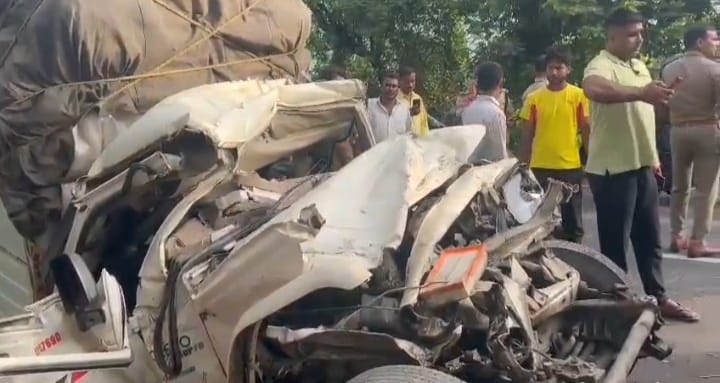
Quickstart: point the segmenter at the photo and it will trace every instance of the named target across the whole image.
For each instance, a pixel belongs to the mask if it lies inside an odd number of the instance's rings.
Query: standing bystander
[[[677,84],[675,94],[668,104],[669,108],[673,182],[670,213],[671,229],[670,251],[676,252],[687,250],[688,257],[720,257],[720,249],[707,247],[705,240],[710,231],[713,218],[714,207],[718,191],[718,179],[720,175],[720,126],[718,112],[720,105],[720,64],[713,61],[717,55],[719,41],[717,31],[709,26],[691,27],[684,35],[685,54],[669,64],[662,70],[662,79],[667,83]],[[694,221],[689,242],[683,235],[684,224],[686,219],[690,194],[691,181],[694,177],[696,186],[693,196]]]
[[[496,97],[498,99],[501,110],[503,111],[506,117],[506,123],[508,129],[512,129],[515,124],[516,115],[516,111],[511,98],[508,88],[502,88],[500,93],[497,94]]]
[[[417,80],[416,71],[410,67],[402,67],[399,72],[400,86],[400,91],[399,100],[408,107],[413,118],[413,130],[416,134],[421,136],[426,135],[429,131],[429,122],[428,113],[422,97],[415,92]]]
[[[540,55],[536,60],[534,66],[534,79],[533,83],[528,86],[522,95],[522,100],[523,106],[528,96],[536,90],[544,88],[548,83],[546,71],[546,62],[545,55]]]
[[[477,96],[461,113],[462,125],[482,124],[487,128],[485,136],[472,155],[471,162],[477,163],[481,160],[497,161],[507,157],[507,134],[506,117],[498,100],[498,95],[503,92],[504,71],[499,64],[492,62],[487,62],[479,65],[476,71],[476,82]]]
[[[562,231],[558,237],[580,244],[584,235],[582,216],[582,191],[583,171],[580,156],[580,149],[577,137],[580,132],[586,148],[589,134],[588,116],[589,112],[589,103],[582,89],[567,82],[571,69],[569,55],[557,49],[550,49],[545,57],[548,85],[530,93],[519,116],[525,123],[521,148],[520,160],[529,164],[542,186],[546,188],[550,178],[565,182],[573,186],[574,192],[569,201],[561,205],[562,221]]]
[[[509,90],[503,87],[499,92],[495,92],[493,96],[497,101],[499,107],[503,112],[506,118],[506,123],[507,129],[510,129],[515,117],[515,110],[509,95]],[[455,115],[459,116],[462,115],[464,109],[470,105],[478,98],[478,92],[475,79],[473,79],[467,94],[462,95],[456,99]]]
[[[359,150],[356,151],[357,133],[351,124],[346,138],[336,143],[335,155],[337,158],[336,163],[341,166],[350,162]],[[346,71],[341,67],[333,65],[329,65],[321,70],[321,79],[325,81],[337,81],[346,79]]]
[[[461,116],[463,110],[472,104],[472,102],[476,100],[478,96],[476,79],[473,73],[473,77],[468,87],[468,92],[457,97],[456,102],[455,109],[455,113],[457,117]]]
[[[399,84],[399,77],[396,73],[389,72],[384,75],[382,79],[382,94],[377,98],[368,99],[368,106],[367,104],[369,118],[376,143],[379,143],[387,139],[410,132],[412,132],[412,120],[409,109],[401,102],[398,100]]]
[[[661,82],[653,82],[647,67],[637,57],[643,44],[644,18],[638,13],[622,8],[611,13],[605,23],[607,35],[606,47],[587,65],[584,75],[583,88],[591,103],[591,130],[587,164],[585,169],[596,207],[597,221],[601,251],[626,271],[628,242],[632,242],[640,276],[646,293],[657,298],[661,313],[667,318],[695,322],[700,319],[699,315],[669,298],[665,290],[662,269],[663,259],[659,223],[658,192],[655,177],[660,165],[655,144],[655,118],[653,104],[667,103],[674,91]]]

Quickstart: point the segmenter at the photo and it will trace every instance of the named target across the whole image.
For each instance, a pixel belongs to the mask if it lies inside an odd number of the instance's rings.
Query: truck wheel
[[[390,365],[371,369],[364,372],[348,381],[347,383],[465,383],[465,382],[452,376],[433,369],[408,365]]]
[[[619,284],[626,285],[631,293],[636,294],[641,294],[642,290],[634,283],[629,279],[627,273],[625,272],[606,256],[600,252],[587,246],[571,242],[559,240],[548,240],[543,242],[541,246],[566,263],[574,268],[580,273],[581,279],[587,283],[588,287],[606,291],[611,290]]]

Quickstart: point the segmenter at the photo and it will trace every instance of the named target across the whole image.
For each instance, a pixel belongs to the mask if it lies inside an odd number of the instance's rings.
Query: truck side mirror
[[[2,377],[20,376],[12,381],[37,382],[50,380],[47,373],[64,372],[65,376],[58,381],[65,382],[69,376],[67,372],[126,368],[133,363],[133,353],[131,348],[122,288],[114,277],[105,270],[101,271],[98,283],[89,284],[93,279],[87,267],[79,256],[64,255],[53,262],[52,272],[57,273],[58,289],[49,300],[35,304],[31,313],[17,318],[17,323],[11,320],[2,324],[2,336],[0,340],[0,380],[5,381]],[[46,344],[51,338],[56,340],[49,347],[56,347],[52,353],[36,353],[39,344]],[[75,317],[77,324],[86,328],[82,333],[77,333],[69,317]],[[46,314],[59,320],[42,321]],[[96,326],[91,320],[101,318],[103,322]],[[69,315],[65,312],[68,308],[75,312]],[[62,332],[62,343],[58,338]],[[32,374],[41,374],[36,377]],[[62,294],[61,300],[57,299]]]
[[[86,331],[98,323],[103,323],[105,319],[101,308],[102,302],[97,302],[99,296],[95,280],[86,263],[78,254],[64,254],[50,261],[50,267],[57,290],[63,304],[65,311],[69,314],[74,314],[81,331]]]

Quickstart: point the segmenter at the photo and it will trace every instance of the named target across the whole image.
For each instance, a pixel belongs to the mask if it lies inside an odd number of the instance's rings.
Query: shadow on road
[[[648,359],[639,361],[629,382],[640,383],[720,383],[720,332],[718,328],[720,321],[720,260],[690,260],[681,255],[669,255],[664,264],[665,281],[669,293],[686,305],[698,311],[702,316],[702,321],[697,324],[668,323],[661,333],[664,339],[674,346],[673,356],[662,362]],[[584,195],[584,220],[587,234],[585,240],[586,244],[595,248],[599,248],[595,218],[595,211],[590,190],[586,188]],[[661,226],[666,239],[669,235],[669,225],[667,203],[662,203],[661,208]],[[714,230],[709,239],[710,242],[720,244],[720,221],[716,213]],[[630,258],[629,262],[632,276],[639,281],[634,260]]]

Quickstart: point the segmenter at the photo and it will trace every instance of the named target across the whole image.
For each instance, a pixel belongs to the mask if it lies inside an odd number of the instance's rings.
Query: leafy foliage
[[[450,1],[423,0],[307,0],[308,5],[314,10],[316,30],[312,45],[319,65],[330,63],[344,65],[350,74],[367,81],[371,93],[377,92],[378,79],[385,70],[397,70],[402,64],[414,67],[422,81],[419,87],[428,105],[435,110],[448,108],[454,102],[456,91],[465,86],[466,79],[472,68],[467,20],[469,12],[473,10],[473,1],[454,0]]]
[[[584,66],[604,45],[603,19],[614,7],[627,6],[642,12],[649,21],[644,58],[651,67],[657,67],[662,60],[682,50],[681,37],[688,24],[699,22],[717,22],[717,17],[707,0],[305,0],[314,12],[315,28],[312,45],[318,67],[330,63],[344,65],[350,74],[367,81],[370,93],[376,93],[379,74],[386,69],[397,69],[399,65],[411,65],[417,69],[420,80],[420,90],[431,110],[438,114],[451,110],[457,95],[467,89],[475,62],[495,60],[506,68],[507,86],[516,100],[532,79],[532,63],[548,46],[557,45],[565,47],[573,54],[575,65],[574,79],[578,82]]]

